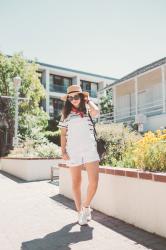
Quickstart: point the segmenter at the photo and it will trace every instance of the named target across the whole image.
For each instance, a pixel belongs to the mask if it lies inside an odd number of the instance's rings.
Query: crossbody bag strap
[[[91,116],[88,110],[88,114],[93,125],[95,138],[96,142],[97,140],[96,136],[97,138],[97,132],[95,126],[95,125]]]

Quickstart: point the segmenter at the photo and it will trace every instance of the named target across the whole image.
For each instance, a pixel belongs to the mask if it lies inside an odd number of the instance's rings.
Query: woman
[[[61,142],[62,158],[66,163],[69,167],[72,180],[72,187],[74,198],[75,205],[78,213],[78,223],[81,225],[87,225],[88,221],[91,220],[91,209],[90,205],[91,201],[94,196],[97,189],[98,183],[99,171],[99,163],[100,159],[97,150],[97,146],[95,138],[94,133],[93,125],[89,117],[88,112],[89,112],[92,118],[99,115],[99,110],[97,106],[89,99],[89,92],[83,92],[80,86],[76,85],[70,85],[67,90],[67,94],[61,98],[65,102],[64,107],[62,112],[62,116],[58,125],[61,129]],[[89,182],[87,190],[87,195],[85,199],[81,205],[81,169],[83,165],[85,166],[88,174],[88,178]]]

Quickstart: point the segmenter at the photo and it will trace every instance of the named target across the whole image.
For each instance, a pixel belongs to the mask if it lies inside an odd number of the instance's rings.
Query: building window
[[[89,92],[90,96],[96,98],[97,96],[98,87],[98,83],[91,82],[87,81],[81,80],[81,87],[83,91],[85,91]]]
[[[63,107],[63,103],[64,105],[63,101],[57,98],[50,97],[50,101],[49,106],[50,108],[49,109],[50,117],[54,118],[60,115],[61,111]]]
[[[72,79],[67,77],[59,76],[58,75],[50,74],[50,78],[49,81],[50,79],[49,83],[50,81],[49,87],[50,91],[64,93],[66,93],[67,89],[72,83]]]

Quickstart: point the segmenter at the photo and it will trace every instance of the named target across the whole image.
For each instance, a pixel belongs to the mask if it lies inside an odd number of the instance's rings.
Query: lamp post
[[[21,78],[18,76],[16,76],[15,78],[14,76],[13,83],[15,90],[15,124],[14,135],[13,142],[13,146],[16,146],[17,148],[18,144],[18,104],[19,94],[19,90],[21,83]]]
[[[18,135],[17,137],[18,131],[18,100],[23,101],[29,101],[29,98],[19,97],[19,90],[21,83],[21,78],[18,76],[17,76],[13,78],[13,84],[15,89],[15,93],[14,97],[12,96],[0,96],[0,98],[9,99],[14,99],[15,101],[15,120],[14,133],[13,142],[13,146],[18,146]]]

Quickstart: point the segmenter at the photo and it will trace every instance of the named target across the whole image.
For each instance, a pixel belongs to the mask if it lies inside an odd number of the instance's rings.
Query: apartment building
[[[68,86],[72,85],[73,84],[77,84],[81,86],[84,91],[88,91],[91,99],[93,100],[95,104],[99,105],[98,95],[98,91],[113,83],[116,79],[115,78],[86,72],[67,68],[57,66],[38,62],[39,66],[40,80],[46,91],[46,98],[42,103],[42,105],[45,111],[49,114],[50,118],[51,119],[55,118],[60,112],[61,111],[63,106],[63,101],[59,98],[62,96],[66,93]]]

